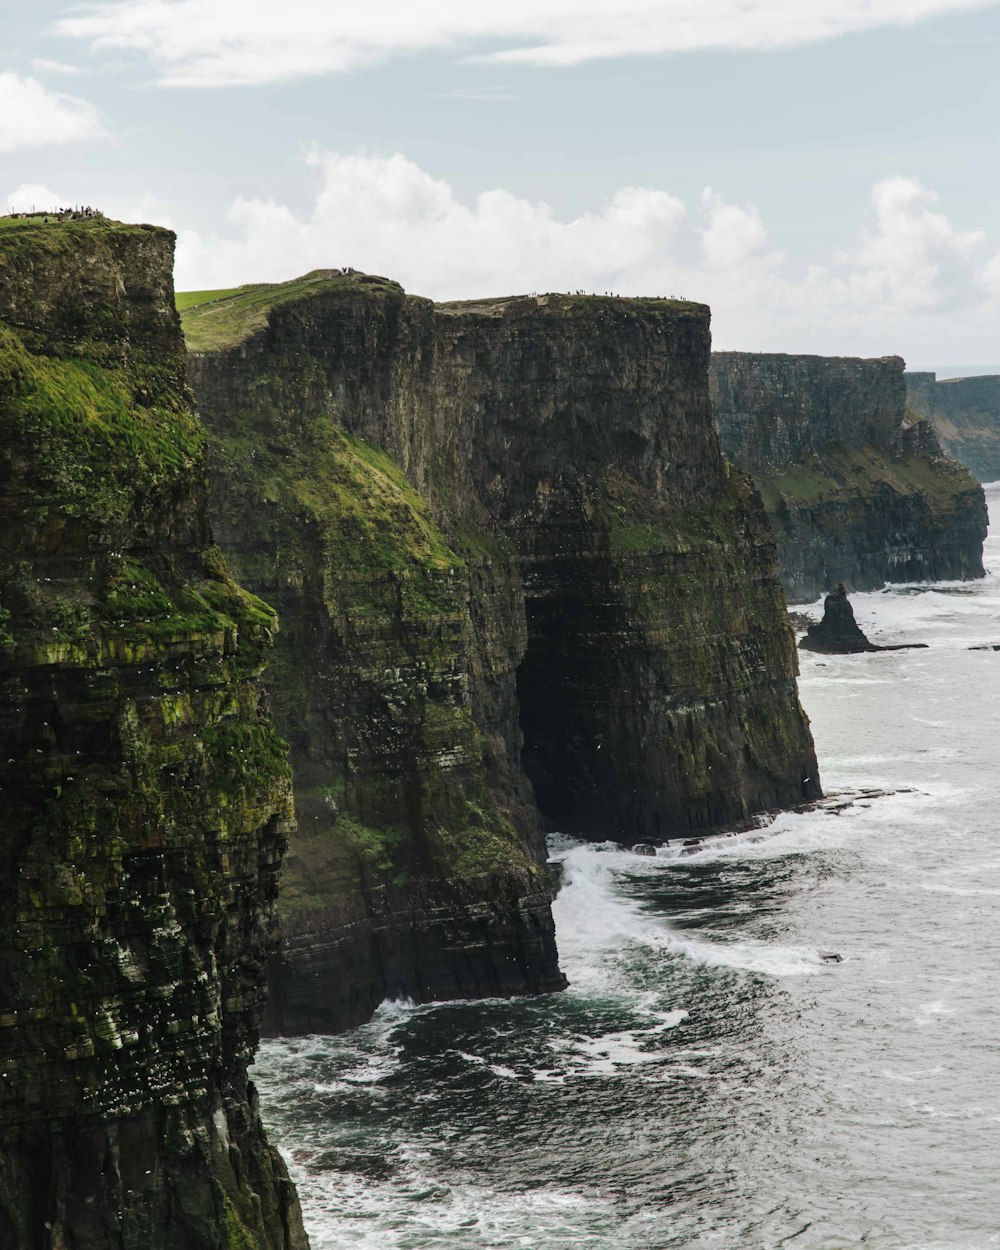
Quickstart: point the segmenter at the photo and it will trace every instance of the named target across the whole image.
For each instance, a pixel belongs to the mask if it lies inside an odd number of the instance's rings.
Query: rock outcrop
[[[905,376],[908,406],[915,413],[931,422],[946,452],[964,465],[982,482],[1000,481],[1000,375],[975,376],[938,380],[934,373],[907,372]]]
[[[283,625],[270,687],[280,727],[291,744],[300,823],[283,880],[284,963],[275,970],[275,1028],[332,1028],[364,1017],[386,992],[421,998],[538,990],[559,986],[539,819],[568,833],[627,841],[669,837],[819,794],[815,757],[796,691],[796,663],[763,509],[748,480],[723,462],[710,418],[708,309],[695,304],[550,296],[435,306],[382,279],[323,271],[282,286],[245,289],[185,314],[191,383],[216,446],[213,513],[216,534],[242,580],[277,606]]]
[[[870,360],[723,352],[713,354],[711,370],[713,408],[724,453],[755,478],[776,536],[782,580],[790,602],[809,601],[843,581],[851,589],[874,589],[888,582],[982,577],[982,547],[987,521],[984,494],[969,472],[944,454],[930,423],[907,412],[902,360],[896,357]]]
[[[800,644],[800,648],[833,654],[849,654],[877,650],[857,624],[845,587],[841,583],[825,600],[822,620],[810,625]]]
[[[810,624],[799,643],[800,648],[828,654],[852,654],[859,653],[926,649],[928,644],[918,643],[883,645],[871,643],[857,623],[844,585],[840,584],[824,601],[824,613],[821,621]]]
[[[275,625],[272,610],[236,585],[207,533],[204,435],[187,401],[183,347],[171,283],[173,236],[166,231],[96,222],[0,227],[0,871],[0,1246],[29,1250],[305,1250],[295,1191],[261,1127],[247,1069],[256,1045],[280,859],[291,817],[288,765],[257,683]]]

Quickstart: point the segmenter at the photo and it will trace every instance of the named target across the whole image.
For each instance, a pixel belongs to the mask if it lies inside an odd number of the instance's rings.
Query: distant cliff
[[[664,838],[818,794],[813,746],[796,694],[796,662],[763,510],[748,480],[724,464],[710,417],[708,309],[694,304],[551,296],[435,306],[380,278],[321,272],[275,287],[248,288],[186,312],[190,379],[216,447],[212,510],[215,532],[240,577],[277,607],[283,623],[270,688],[279,725],[291,744],[299,822],[283,880],[284,963],[275,971],[273,1023],[278,1028],[334,1027],[361,1018],[387,993],[423,998],[532,991],[559,986],[540,825],[597,838]]]
[[[291,816],[288,767],[257,685],[275,622],[270,609],[237,586],[207,536],[204,434],[188,404],[181,337],[171,283],[173,239],[166,231],[101,223],[0,225],[0,1074],[0,1245],[18,1250],[305,1250],[297,1202],[280,1157],[266,1142],[246,1073],[256,1045],[279,862]]]
[[[887,582],[967,578],[982,576],[982,546],[987,520],[983,491],[964,468],[945,455],[930,424],[907,411],[901,358],[863,359],[719,352],[713,354],[711,369],[712,404],[724,453],[755,477],[777,539],[782,582],[791,601],[810,601],[843,581],[850,589],[873,589]]]
[[[1000,376],[990,375],[938,380],[934,373],[909,373],[905,375],[908,407],[932,423],[946,452],[963,464],[982,482],[1000,481]]]

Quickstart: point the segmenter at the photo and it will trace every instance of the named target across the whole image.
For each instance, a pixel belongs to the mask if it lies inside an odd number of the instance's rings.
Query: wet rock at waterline
[[[825,598],[823,620],[809,626],[806,635],[800,641],[799,646],[804,649],[839,654],[870,651],[876,649],[857,624],[844,584],[842,583]]]
[[[910,644],[880,645],[871,643],[857,623],[844,585],[840,584],[825,600],[823,620],[809,626],[806,635],[799,642],[800,648],[829,654],[847,654],[878,651],[892,651],[912,649],[924,649],[926,644]]]

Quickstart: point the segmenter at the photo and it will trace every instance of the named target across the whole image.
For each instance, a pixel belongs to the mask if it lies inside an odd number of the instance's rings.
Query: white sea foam
[[[342,1038],[265,1043],[267,1118],[295,1141],[285,1155],[299,1187],[314,1250],[651,1250],[795,1245],[807,1250],[863,1245],[911,1250],[982,1250],[1000,1246],[1000,1205],[994,1185],[1000,1109],[990,1104],[1000,1015],[991,990],[997,975],[994,903],[1000,888],[993,814],[1000,802],[992,751],[1000,728],[1000,654],[957,654],[968,643],[1000,641],[1000,576],[972,586],[915,587],[854,598],[862,625],[881,641],[928,641],[930,650],[855,657],[803,657],[803,698],[816,730],[824,785],[844,792],[811,811],[781,815],[765,828],[643,858],[617,848],[558,844],[568,882],[555,904],[562,963],[573,984],[567,995],[462,1009],[445,1055],[435,1006],[385,1005],[372,1023]],[[825,968],[818,953],[832,941],[846,963]]]
[[[564,854],[564,885],[554,905],[561,958],[572,985],[587,992],[622,988],[623,967],[615,955],[628,946],[643,946],[710,968],[740,970],[778,977],[812,975],[826,966],[818,949],[754,941],[703,941],[672,931],[668,917],[646,911],[616,889],[616,877],[625,872],[637,875],[672,872],[672,860],[664,856],[647,857],[614,850],[598,850],[586,845],[577,845]],[[758,853],[761,846],[759,833],[745,840],[719,839],[692,852],[703,858]],[[770,853],[789,854],[788,845]]]
[[[292,1159],[289,1168],[299,1190],[313,1250],[341,1250],[348,1245],[356,1250],[425,1250],[438,1245],[460,1246],[464,1250],[513,1250],[520,1247],[561,1246],[590,1250],[602,1250],[617,1243],[602,1235],[611,1214],[609,1201],[554,1186],[514,1194],[471,1183],[441,1184],[415,1146],[401,1150],[402,1169],[389,1186],[367,1181],[353,1173],[308,1173]]]

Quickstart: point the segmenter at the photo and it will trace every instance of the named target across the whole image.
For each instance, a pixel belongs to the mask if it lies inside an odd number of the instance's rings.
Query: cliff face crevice
[[[814,754],[795,686],[796,662],[764,515],[754,491],[722,459],[708,409],[708,310],[694,304],[545,297],[437,306],[406,296],[394,282],[320,272],[284,286],[241,293],[186,313],[190,380],[216,449],[212,510],[214,531],[240,579],[277,608],[283,624],[269,686],[279,726],[291,745],[299,823],[282,881],[283,955],[273,969],[273,1028],[335,1028],[363,1019],[386,994],[428,998],[535,991],[560,987],[540,823],[598,838],[667,837],[819,793]]]
[[[246,1070],[256,1047],[281,854],[292,821],[286,752],[261,701],[259,681],[275,623],[272,611],[236,585],[207,536],[204,436],[187,400],[183,345],[171,288],[173,237],[164,231],[96,222],[0,231],[0,912],[0,1244],[31,1250],[62,1246],[83,1250],[305,1250],[295,1191],[261,1127]]]
[[[713,409],[724,454],[755,477],[776,537],[782,580],[790,601],[809,601],[843,583],[853,590],[873,589],[890,582],[982,577],[982,547],[987,521],[984,495],[969,473],[944,453],[930,424],[908,411],[902,361],[896,357],[874,360],[720,352],[713,354],[711,372]]]
[[[934,373],[907,372],[905,376],[908,406],[912,411],[932,424],[946,453],[966,466],[980,482],[1000,481],[1000,376],[988,375],[938,380]]]
[[[441,306],[438,311],[441,393],[453,405],[458,456],[492,519],[515,548],[524,582],[527,647],[518,675],[520,721],[525,737],[524,763],[548,826],[601,839],[664,838],[819,794],[808,733],[798,703],[769,534],[753,490],[722,461],[710,416],[706,383],[709,342],[707,310],[698,304],[549,298]]]

